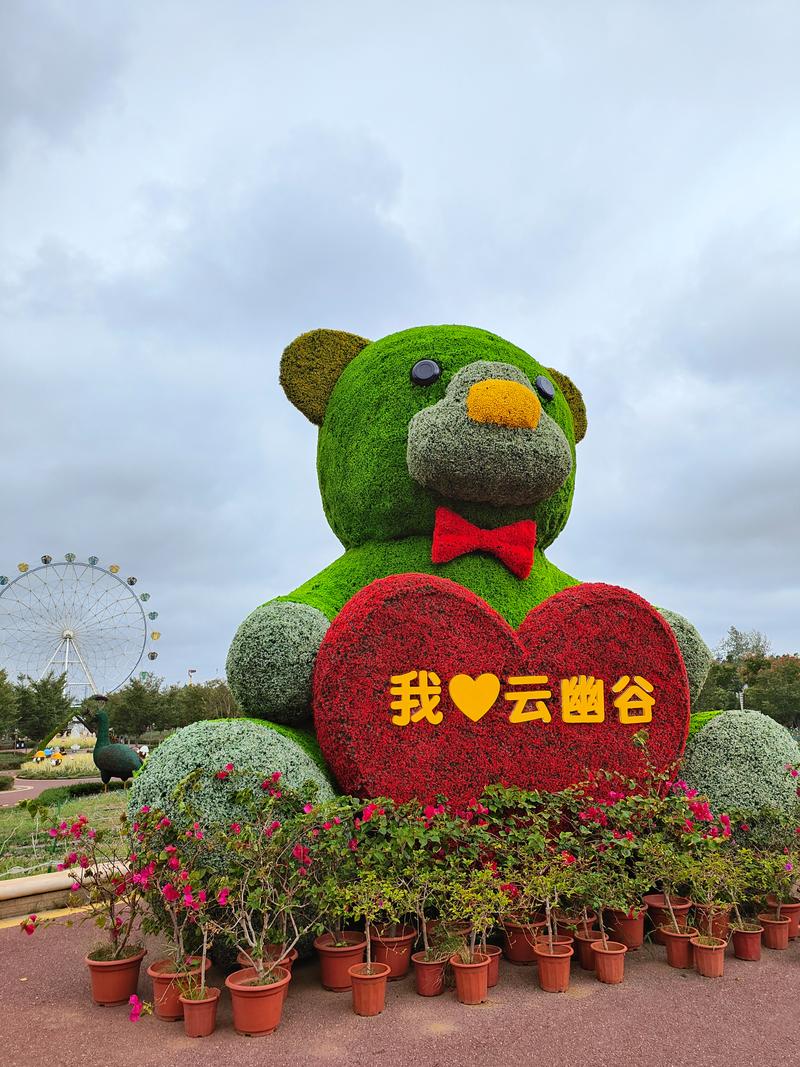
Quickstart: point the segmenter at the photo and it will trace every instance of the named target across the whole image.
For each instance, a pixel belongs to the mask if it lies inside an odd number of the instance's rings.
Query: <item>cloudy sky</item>
[[[323,324],[375,337],[409,326],[450,321],[488,327],[570,374],[583,390],[589,412],[571,521],[549,556],[580,579],[617,582],[690,617],[713,646],[730,624],[767,631],[777,651],[799,651],[800,430],[800,7],[795,3],[545,2],[498,0],[136,2],[6,0],[0,7],[0,356],[2,367],[0,572],[16,575],[16,562],[71,551],[118,563],[152,594],[163,636],[158,667],[169,680],[220,675],[235,626],[261,601],[290,590],[339,554],[320,507],[315,477],[315,430],[287,403],[276,382],[280,351],[296,334]]]

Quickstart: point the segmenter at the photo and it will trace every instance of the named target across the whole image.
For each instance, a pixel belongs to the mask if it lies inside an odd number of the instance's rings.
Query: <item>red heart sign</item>
[[[441,794],[458,803],[479,796],[486,784],[499,781],[533,789],[557,790],[584,777],[588,770],[608,769],[634,776],[643,769],[642,750],[631,739],[644,725],[648,731],[650,757],[662,769],[682,755],[688,729],[689,697],[686,671],[671,629],[649,604],[628,590],[603,584],[582,584],[552,596],[528,615],[517,633],[478,596],[451,581],[429,575],[407,574],[374,581],[348,602],[330,626],[318,654],[313,681],[314,716],[320,748],[344,792],[425,801]]]

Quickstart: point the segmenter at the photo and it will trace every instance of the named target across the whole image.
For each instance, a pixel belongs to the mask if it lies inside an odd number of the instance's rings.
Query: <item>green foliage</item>
[[[747,658],[754,657],[762,660],[770,655],[770,641],[766,635],[757,630],[747,631],[741,631],[732,625],[725,636],[715,650],[718,657],[725,661],[737,663]]]
[[[691,715],[689,727],[689,739],[697,733],[709,722],[723,711],[716,710],[696,713]]]
[[[27,679],[16,687],[16,694],[18,718],[17,728],[21,736],[37,741],[45,742],[62,728],[68,721],[71,716],[71,705],[64,689],[65,676],[48,675],[38,680]]]
[[[197,721],[238,716],[242,710],[225,681],[218,679],[198,684],[165,686],[161,680],[149,674],[145,679],[134,677],[121,689],[110,695],[106,707],[111,728],[117,736],[141,740],[151,731],[171,730]]]
[[[14,784],[14,777],[9,775],[4,775],[0,774],[0,792],[11,790]]]
[[[9,680],[5,670],[0,669],[0,737],[10,737],[18,725],[19,713],[16,688]]]
[[[123,790],[125,784],[120,781],[113,781],[109,783],[107,791],[99,779],[95,782],[79,782],[72,785],[64,785],[43,790],[37,799],[48,806],[55,806],[66,801],[95,795],[101,793]]]
[[[707,797],[716,810],[758,811],[763,808],[787,808],[793,805],[796,797],[794,781],[787,776],[786,765],[800,763],[800,749],[787,730],[770,718],[755,711],[727,711],[712,718],[688,743],[682,769],[685,780]]]
[[[247,818],[247,807],[237,795],[247,780],[250,792],[257,795],[263,781],[276,771],[281,771],[289,788],[300,791],[306,786],[321,797],[331,797],[333,791],[326,773],[302,745],[288,728],[279,732],[267,724],[239,718],[197,722],[175,732],[152,753],[134,780],[130,800],[131,810],[136,812],[143,804],[162,811],[177,820],[181,818],[175,790],[185,777],[201,768],[214,775],[230,761],[239,775],[236,790],[229,782],[208,779],[192,800],[205,825],[226,825]]]
[[[800,720],[800,657],[786,655],[773,658],[759,672],[746,694],[748,705],[759,710],[787,726],[796,726]]]
[[[18,770],[22,763],[28,759],[28,754],[18,750],[11,752],[0,752],[0,771],[9,770]]]

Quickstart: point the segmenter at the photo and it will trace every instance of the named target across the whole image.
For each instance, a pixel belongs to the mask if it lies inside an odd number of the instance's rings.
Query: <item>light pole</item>
[[[197,672],[197,668],[189,668],[187,674],[188,672],[188,683],[190,686],[193,685],[193,675]]]

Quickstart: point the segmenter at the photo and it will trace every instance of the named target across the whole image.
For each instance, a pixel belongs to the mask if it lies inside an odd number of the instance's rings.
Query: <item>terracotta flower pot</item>
[[[756,928],[744,930],[735,928],[731,931],[735,957],[739,959],[749,961],[759,961],[761,957],[761,938],[764,928],[759,924],[749,924]]]
[[[101,961],[84,958],[90,973],[93,1002],[99,1005],[106,1006],[128,1003],[130,997],[137,991],[141,963],[146,953],[145,949],[135,954],[118,960]]]
[[[569,985],[571,957],[574,951],[571,945],[555,942],[551,945],[545,939],[538,941],[534,949],[537,961],[538,979],[538,984],[543,991],[555,993],[565,992]]]
[[[776,950],[783,950],[788,949],[790,920],[782,915],[779,920],[774,913],[761,913],[757,917],[763,928],[763,944],[768,948]]]
[[[187,1036],[193,1038],[210,1036],[214,1031],[216,1026],[216,1016],[220,993],[219,989],[215,987],[206,987],[206,997],[202,999],[187,998],[182,995],[178,998],[183,1006],[183,1013],[184,1029]]]
[[[368,973],[366,963],[360,963],[349,967],[349,975],[351,983],[354,1012],[361,1016],[374,1016],[379,1014],[384,1010],[387,981],[390,973],[390,968],[389,964],[373,962]]]
[[[715,908],[705,905],[695,904],[695,925],[702,936],[710,936],[727,942],[730,926],[729,920],[731,908],[727,906]]]
[[[669,928],[661,926],[662,943],[666,946],[666,954],[668,965],[678,969],[693,969],[693,949],[690,941],[699,932],[694,928],[690,928],[676,932]]]
[[[592,950],[592,943],[602,938],[599,929],[590,929],[586,934],[582,928],[575,932],[575,942],[574,947],[577,959],[582,969],[590,971],[594,971],[595,967],[595,956]]]
[[[425,952],[416,952],[411,958],[414,965],[416,991],[419,995],[428,997],[440,995],[444,990],[444,977],[447,960],[435,961],[426,961],[424,958]]]
[[[595,970],[597,979],[606,984],[620,984],[623,980],[625,955],[628,950],[626,946],[620,942],[608,941],[604,947],[602,940],[591,943],[592,950],[595,955]]]
[[[447,934],[464,938],[468,937],[472,930],[472,924],[468,922],[443,922],[438,917],[425,920],[426,931],[429,939],[435,934],[438,927],[442,926]]]
[[[575,931],[581,927],[585,921],[589,928],[593,927],[597,918],[596,914],[593,910],[588,912],[585,920],[583,914],[577,915],[571,915],[556,910],[555,913],[557,933],[569,935],[574,937]]]
[[[712,978],[722,977],[724,970],[724,958],[727,942],[722,939],[700,935],[691,938],[691,942],[694,952],[694,959],[697,971],[702,976]]]
[[[493,945],[488,945],[481,949],[482,953],[489,957],[489,966],[487,974],[487,984],[488,988],[492,988],[497,985],[499,978],[499,962],[502,954],[502,950],[499,946]]]
[[[790,919],[789,932],[789,939],[793,940],[800,936],[800,902],[782,902],[780,906],[780,911],[781,917],[786,917]],[[778,903],[777,897],[769,895],[767,899],[768,906],[773,910],[777,909]]]
[[[296,948],[292,948],[282,959],[276,961],[289,973],[291,979],[293,963],[298,959],[298,952]],[[249,959],[244,951],[239,951],[237,955],[237,961],[242,968],[251,966]],[[267,958],[274,961],[278,951],[270,953]],[[286,986],[286,994],[290,986]],[[280,946],[274,947],[279,950]]]
[[[647,913],[647,908],[643,907],[639,909],[632,909],[628,912],[612,909],[613,922],[612,927],[613,935],[616,941],[623,944],[630,950],[638,950],[644,943],[644,920]]]
[[[470,1005],[477,1005],[487,1000],[489,957],[480,953],[475,953],[475,963],[463,963],[458,955],[451,956],[450,962],[455,973],[456,991],[457,998],[460,1003]]]
[[[201,969],[199,957],[188,957],[186,961],[192,961],[192,965],[181,971],[176,971],[174,961],[170,959],[156,960],[146,971],[151,978],[153,983],[153,1005],[155,1016],[165,1021],[176,1021],[183,1018],[183,1006],[180,1000],[180,991],[179,984],[183,979],[200,977]],[[209,970],[210,962],[207,958],[204,970]]]
[[[546,925],[543,920],[522,924],[507,919],[502,925],[504,934],[503,951],[509,962],[519,965],[529,965],[535,962],[534,946],[542,928]]]
[[[654,930],[654,940],[660,944],[665,944],[662,932],[663,925],[671,921],[665,895],[661,893],[644,895],[643,901],[647,908]],[[670,900],[679,928],[686,928],[688,911],[692,908],[692,902],[688,898],[677,896],[670,896]]]
[[[390,968],[389,981],[399,980],[405,977],[409,970],[412,949],[417,936],[417,929],[411,926],[404,926],[400,935],[389,935],[375,930],[371,931],[373,946],[374,963],[386,963]]]
[[[551,938],[547,933],[545,928],[536,937],[535,945],[546,944],[550,944],[551,940],[553,944],[558,944],[562,945],[573,946],[575,940],[573,934],[556,934]]]
[[[233,1011],[233,1025],[237,1032],[250,1037],[262,1036],[274,1032],[280,1023],[286,988],[290,980],[290,974],[283,968],[279,966],[273,971],[276,981],[262,985],[251,984],[256,975],[256,968],[248,967],[234,972],[224,980],[230,992]]]
[[[321,983],[325,989],[338,992],[346,991],[352,987],[349,968],[363,962],[366,946],[366,940],[363,934],[357,931],[343,931],[340,937],[347,945],[337,946],[332,943],[333,939],[331,933],[326,933],[316,938],[313,944],[320,958],[321,972]]]

